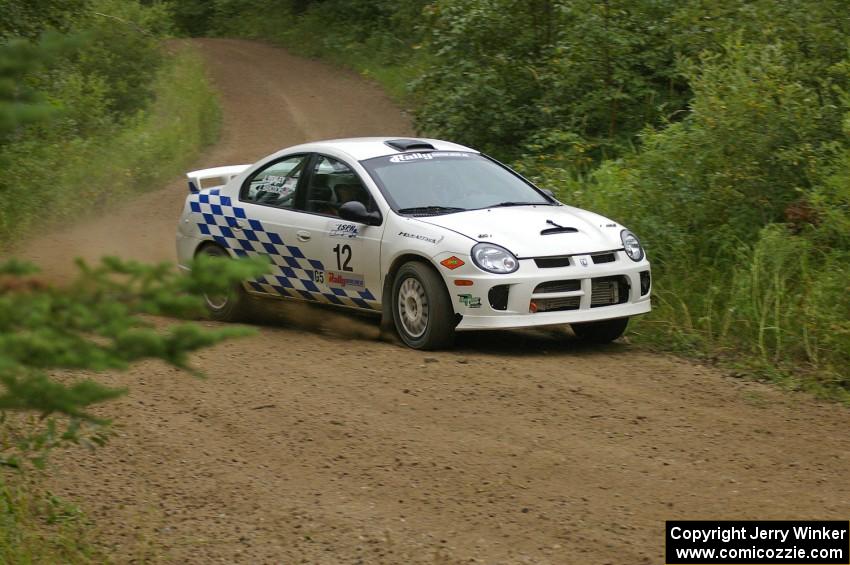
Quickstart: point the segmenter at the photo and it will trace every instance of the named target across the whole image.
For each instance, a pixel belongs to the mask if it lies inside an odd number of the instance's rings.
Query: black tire
[[[629,317],[576,324],[571,324],[572,329],[576,336],[582,340],[590,343],[603,344],[609,343],[617,339],[623,335],[628,325]]]
[[[210,296],[204,292],[203,297],[208,314],[211,319],[224,322],[231,322],[244,320],[248,316],[250,299],[240,282],[232,288],[226,295],[218,296]],[[226,250],[216,245],[209,244],[200,249],[197,254],[224,259],[230,259],[230,256]]]
[[[393,282],[391,297],[391,307],[393,320],[397,333],[405,344],[414,349],[431,350],[450,347],[454,339],[454,315],[449,296],[442,278],[429,266],[420,262],[413,261],[404,264],[397,272]]]

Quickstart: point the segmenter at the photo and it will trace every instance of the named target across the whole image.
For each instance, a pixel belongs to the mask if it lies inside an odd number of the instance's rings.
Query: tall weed
[[[46,141],[38,136],[0,147],[0,159],[7,163],[0,184],[0,244],[7,245],[50,222],[59,222],[101,209],[110,202],[125,199],[130,193],[154,187],[163,180],[179,173],[201,148],[215,140],[220,122],[218,106],[205,76],[200,56],[185,49],[167,61],[157,75],[153,89],[156,97],[150,107],[121,123],[114,123],[85,137],[74,136]]]
[[[27,565],[54,563],[83,564],[108,562],[107,557],[96,546],[93,539],[93,533],[84,515],[78,507],[48,492],[44,492],[35,479],[21,475],[0,475],[0,563]]]

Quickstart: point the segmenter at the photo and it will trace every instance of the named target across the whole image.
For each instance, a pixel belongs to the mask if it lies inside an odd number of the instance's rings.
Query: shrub
[[[542,182],[560,188],[565,199],[602,211],[633,227],[645,240],[656,269],[656,293],[660,303],[643,330],[690,347],[748,353],[761,366],[816,373],[815,382],[846,386],[850,354],[847,338],[850,329],[846,309],[835,305],[846,304],[846,276],[850,269],[847,173],[848,140],[839,107],[847,111],[846,99],[841,94],[848,84],[823,76],[815,83],[805,80],[807,69],[780,44],[750,46],[733,39],[720,54],[704,55],[700,65],[685,66],[694,95],[690,113],[683,121],[643,133],[641,150],[598,167],[588,179],[560,180],[563,169],[544,161],[539,168]]]
[[[109,121],[94,128],[85,137],[54,135],[47,138],[34,134],[20,137],[16,143],[0,147],[0,157],[7,165],[0,183],[0,244],[7,244],[45,223],[77,217],[82,213],[90,213],[114,200],[123,200],[128,193],[149,188],[181,172],[184,165],[197,155],[199,149],[215,140],[220,122],[218,107],[205,77],[200,57],[189,51],[182,51],[161,69],[153,87],[158,96],[151,107],[119,125]],[[99,96],[91,85],[82,84],[86,79],[78,77],[65,81],[63,97],[66,101],[81,100],[76,109],[83,112],[89,104],[98,105]],[[78,130],[79,126],[67,123],[74,120],[75,112],[69,112],[51,126],[57,130]],[[50,200],[44,197],[47,188],[50,192]]]

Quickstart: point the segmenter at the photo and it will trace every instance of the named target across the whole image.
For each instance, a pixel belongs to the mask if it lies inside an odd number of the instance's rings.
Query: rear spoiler
[[[220,185],[224,185],[232,178],[238,175],[250,166],[250,164],[226,166],[205,169],[189,172],[187,173],[188,185],[190,193],[198,193],[203,187],[203,181],[211,179],[221,179]]]

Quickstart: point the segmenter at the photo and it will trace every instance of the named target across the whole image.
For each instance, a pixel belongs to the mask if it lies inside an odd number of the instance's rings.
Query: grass
[[[83,564],[108,562],[107,558],[96,547],[93,540],[93,531],[85,516],[79,508],[48,492],[41,491],[38,481],[20,474],[10,472],[6,476],[0,475],[0,562],[19,565],[64,563]]]
[[[719,264],[714,272],[698,271],[705,279],[716,278],[706,291],[699,285],[690,285],[676,274],[655,273],[654,307],[652,314],[636,319],[630,330],[633,343],[641,347],[674,353],[713,364],[736,376],[771,382],[785,390],[806,392],[822,398],[850,404],[850,391],[847,386],[846,348],[847,320],[830,325],[825,317],[829,310],[812,302],[811,290],[825,274],[808,272],[800,266],[806,259],[788,246],[775,245],[775,255],[784,255],[783,261],[767,260],[758,248],[740,267]],[[726,280],[726,287],[719,291],[721,278]]]
[[[159,74],[155,88],[156,98],[151,107],[125,123],[85,138],[74,138],[47,144],[37,141],[20,143],[4,149],[6,179],[16,179],[7,185],[0,198],[0,247],[7,247],[39,229],[103,210],[111,203],[124,200],[132,194],[158,186],[183,170],[184,166],[199,154],[200,149],[216,139],[220,124],[220,114],[216,99],[206,79],[200,56],[188,49],[183,49],[173,56]]]

